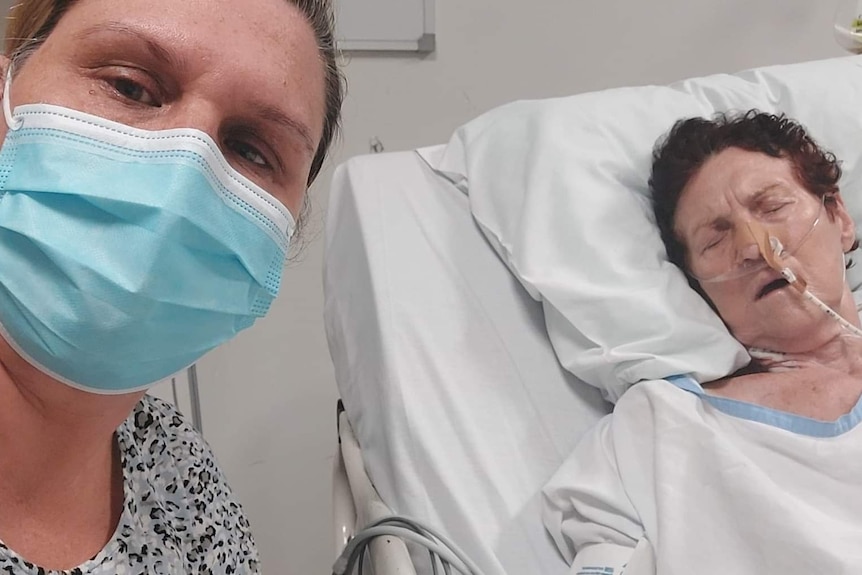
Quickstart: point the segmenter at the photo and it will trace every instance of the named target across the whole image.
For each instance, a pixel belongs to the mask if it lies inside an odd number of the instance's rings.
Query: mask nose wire
[[[11,105],[11,96],[12,70],[12,66],[11,62],[7,68],[4,86],[4,90],[2,99],[3,111],[6,123],[9,130],[18,130],[24,121],[20,118],[15,118],[12,116]]]

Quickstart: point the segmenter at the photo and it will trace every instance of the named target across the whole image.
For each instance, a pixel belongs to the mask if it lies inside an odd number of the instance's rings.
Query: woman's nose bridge
[[[166,119],[172,125],[164,127],[177,128],[190,128],[199,130],[206,133],[217,142],[222,118],[221,114],[216,105],[204,99],[193,99],[189,98],[176,103]]]
[[[736,260],[743,261],[757,259],[761,257],[760,251],[757,240],[750,225],[750,220],[741,217],[734,225],[733,234],[733,238]]]

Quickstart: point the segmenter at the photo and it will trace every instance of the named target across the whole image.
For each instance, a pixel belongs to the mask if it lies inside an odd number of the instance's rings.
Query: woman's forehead
[[[708,159],[692,178],[686,186],[684,192],[691,192],[691,196],[703,195],[708,197],[717,193],[729,193],[741,199],[745,196],[756,194],[766,187],[781,183],[795,184],[796,180],[792,164],[787,158],[770,156],[764,153],[736,148],[729,148],[719,152]]]
[[[680,197],[679,208],[704,206],[712,202],[746,202],[768,196],[770,192],[781,193],[800,193],[804,191],[798,180],[791,161],[783,157],[774,157],[763,153],[733,148],[729,148],[718,153],[707,160],[688,182]]]
[[[78,0],[58,24],[49,41],[57,35],[68,41],[78,42],[83,35],[116,33],[124,28],[150,38],[155,48],[176,56],[176,61],[188,63],[189,72],[214,76],[225,89],[233,87],[243,93],[254,93],[290,108],[293,113],[307,116],[309,120],[323,115],[324,72],[313,30],[304,15],[289,0],[244,0],[241,4],[231,0]]]
[[[78,23],[93,23],[103,21],[128,21],[146,23],[158,28],[175,30],[181,35],[193,36],[200,39],[207,37],[217,39],[224,53],[240,51],[245,47],[234,43],[234,36],[242,42],[253,38],[257,47],[268,46],[281,49],[294,37],[306,32],[313,39],[313,32],[304,16],[290,0],[245,0],[240,4],[233,0],[122,0],[76,0],[61,20],[66,20],[68,15],[75,15],[68,20],[74,20]]]

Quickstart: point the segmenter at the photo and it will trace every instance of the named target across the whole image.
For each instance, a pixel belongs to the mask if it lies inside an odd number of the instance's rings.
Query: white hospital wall
[[[244,504],[257,537],[266,573],[284,575],[327,573],[332,559],[330,528],[330,470],[335,444],[335,385],[322,323],[321,230],[332,166],[350,156],[367,152],[370,137],[378,137],[389,151],[445,142],[454,128],[483,111],[513,99],[555,96],[625,85],[663,83],[686,77],[776,63],[787,63],[841,55],[831,33],[834,0],[652,0],[437,0],[437,53],[426,57],[357,55],[349,58],[345,69],[351,86],[344,110],[344,137],[312,195],[317,208],[307,232],[309,243],[300,260],[286,271],[283,292],[269,317],[200,363],[204,431]]]

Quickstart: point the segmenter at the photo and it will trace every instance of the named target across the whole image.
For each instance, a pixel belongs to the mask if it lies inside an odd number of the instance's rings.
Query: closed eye
[[[783,203],[776,205],[768,206],[762,209],[763,214],[777,214],[785,208],[791,204],[789,203]]]
[[[721,243],[725,236],[725,234],[721,234],[708,242],[703,248],[701,253],[708,251],[716,247]]]

